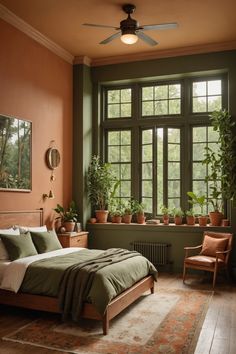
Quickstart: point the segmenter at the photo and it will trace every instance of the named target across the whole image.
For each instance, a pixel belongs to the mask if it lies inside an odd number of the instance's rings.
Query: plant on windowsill
[[[203,212],[203,208],[208,204],[204,195],[198,196],[194,193],[195,192],[190,191],[186,193],[191,199],[188,200],[188,202],[194,206],[194,205],[198,205],[200,208],[201,212],[199,216],[198,217],[199,226],[206,226],[207,224],[208,216],[204,215]]]
[[[74,201],[71,201],[68,207],[68,209],[66,209],[62,206],[59,204],[57,204],[57,207],[53,209],[55,212],[59,214],[59,215],[56,219],[56,220],[59,219],[61,220],[61,226],[65,228],[66,232],[70,232],[74,231],[75,225],[78,219],[78,215],[76,205]]]
[[[144,204],[137,201],[138,200],[133,200],[133,210],[135,215],[136,213],[136,219],[138,224],[144,224],[146,219],[146,217],[144,215],[144,208],[145,208]]]
[[[192,208],[188,210],[185,213],[186,217],[186,221],[187,225],[195,225],[195,215],[193,210]]]
[[[214,211],[209,213],[212,225],[220,225],[223,217],[222,208],[223,205],[222,200],[235,200],[236,194],[236,138],[234,130],[235,123],[227,110],[218,110],[220,111],[215,111],[209,116],[214,131],[217,131],[219,135],[218,144],[221,147],[217,153],[208,147],[206,149],[205,158],[202,163],[205,164],[210,168],[210,174],[206,178],[206,182],[212,182],[210,201],[212,204]]]
[[[132,199],[129,200],[124,203],[124,213],[122,219],[123,222],[127,224],[130,224],[132,220],[132,217],[134,213],[134,200]]]
[[[169,208],[164,205],[162,205],[160,209],[161,209],[162,217],[164,226],[165,225],[169,225],[170,212]]]
[[[110,213],[112,223],[121,223],[122,219],[122,217],[124,214],[124,208],[123,203],[116,198],[112,198],[109,205],[109,215]]]
[[[111,164],[102,162],[99,156],[94,155],[91,160],[88,170],[87,175],[87,187],[88,195],[90,202],[92,206],[95,210],[96,218],[98,223],[103,223],[107,222],[108,212],[108,208],[111,198],[115,195],[115,191],[119,184],[113,173]]]
[[[180,225],[182,224],[182,220],[184,213],[181,208],[173,208],[172,211],[172,213],[174,217],[174,221],[175,225]]]

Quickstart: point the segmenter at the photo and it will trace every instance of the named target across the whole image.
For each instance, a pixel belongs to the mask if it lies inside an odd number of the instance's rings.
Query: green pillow
[[[3,243],[9,255],[9,260],[13,261],[17,259],[26,257],[36,255],[38,254],[36,249],[33,243],[29,232],[24,234],[18,235],[2,235],[0,236]]]
[[[62,248],[61,244],[60,243],[54,230],[53,231],[41,232],[30,232],[34,244],[39,254],[40,253],[44,253]]]

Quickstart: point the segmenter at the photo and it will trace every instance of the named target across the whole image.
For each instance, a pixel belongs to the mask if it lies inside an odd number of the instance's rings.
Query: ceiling
[[[142,56],[148,56],[172,51],[173,53],[190,49],[204,52],[211,47],[215,50],[230,49],[236,49],[236,27],[235,22],[236,4],[235,0],[138,0],[130,1],[136,5],[136,10],[132,17],[139,21],[140,25],[154,24],[158,23],[175,22],[179,25],[177,29],[161,30],[151,30],[146,33],[160,43],[156,46],[152,47],[140,40],[135,44],[130,46],[122,43],[119,38],[105,45],[101,45],[98,43],[117,31],[112,29],[81,26],[85,23],[105,24],[112,26],[119,26],[120,21],[128,16],[123,12],[121,6],[128,1],[111,0],[0,0],[0,3],[16,15],[75,57],[89,57],[92,61],[116,58]]]

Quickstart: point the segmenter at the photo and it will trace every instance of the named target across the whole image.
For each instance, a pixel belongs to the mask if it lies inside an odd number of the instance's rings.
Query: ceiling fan
[[[132,4],[126,4],[122,6],[123,11],[129,16],[126,19],[121,21],[119,27],[116,27],[107,25],[93,24],[89,23],[85,23],[82,25],[87,26],[105,28],[111,28],[116,30],[117,32],[107,38],[98,44],[106,44],[119,37],[121,37],[121,41],[126,44],[132,44],[136,43],[139,38],[148,44],[154,46],[159,43],[153,39],[149,36],[144,33],[144,31],[153,30],[159,30],[172,29],[177,27],[179,25],[176,23],[167,23],[159,24],[145,25],[139,26],[139,22],[132,18],[131,19],[131,14],[133,14],[136,8],[136,6]]]

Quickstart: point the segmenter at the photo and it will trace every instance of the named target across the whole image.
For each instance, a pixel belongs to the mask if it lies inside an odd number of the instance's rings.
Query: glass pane
[[[206,96],[206,81],[202,82],[194,82],[193,85],[193,96]]]
[[[210,149],[212,149],[215,153],[219,153],[220,151],[220,145],[217,143],[209,143],[208,145]]]
[[[115,162],[119,162],[120,160],[120,156],[119,152],[120,150],[115,146],[110,146],[108,149],[108,160],[110,163]]]
[[[150,145],[146,145],[142,146],[142,160],[143,162],[148,161],[152,161],[152,144]]]
[[[168,101],[166,100],[162,100],[164,101],[155,101],[155,115],[167,115],[168,113]]]
[[[108,118],[115,118],[120,117],[120,105],[118,104],[111,104],[113,105],[108,105]]]
[[[180,177],[180,163],[176,163],[170,162],[168,164],[168,179],[179,179]]]
[[[108,103],[119,103],[120,101],[120,90],[109,90],[108,93]]]
[[[146,101],[148,102],[143,102],[142,105],[142,116],[154,115],[152,114],[154,114],[153,101]]]
[[[193,128],[193,142],[205,142],[206,140],[206,127],[197,127]]]
[[[152,100],[154,99],[153,94],[153,87],[143,87],[142,90],[142,99],[143,101],[148,100]]]
[[[129,131],[121,131],[121,145],[131,145],[131,132]]]
[[[155,98],[156,100],[163,99],[168,99],[168,85],[163,85],[159,86],[156,86],[155,89]]]
[[[121,104],[121,117],[131,117],[131,104],[129,103],[125,104]]]
[[[119,178],[124,179],[131,179],[131,165],[129,164],[122,164],[120,165],[121,169],[121,177]]]
[[[180,195],[180,181],[168,181],[168,197],[172,198],[175,197],[179,197]]]
[[[219,133],[217,131],[213,130],[213,127],[208,127],[208,141],[211,142],[217,142],[219,138]]]
[[[120,165],[118,164],[112,164],[112,170],[114,174],[114,176],[118,179],[120,179]]]
[[[205,181],[193,181],[193,192],[199,196],[204,195],[206,196],[207,192],[207,187]]]
[[[143,163],[142,166],[142,179],[152,179],[152,163]]]
[[[145,208],[145,212],[152,213],[152,198],[142,198],[142,203],[144,204]]]
[[[119,145],[120,143],[120,132],[116,131],[112,132],[108,132],[108,145]]]
[[[221,95],[222,91],[221,84],[221,80],[211,80],[213,81],[208,81],[208,95]]]
[[[181,130],[177,129],[168,128],[168,142],[171,143],[180,143],[180,131]]]
[[[152,197],[153,186],[152,185],[152,181],[142,181],[142,196],[148,197]]]
[[[173,99],[169,101],[169,114],[180,114],[181,112],[180,99]]]
[[[179,84],[175,84],[173,85],[169,85],[169,98],[180,98],[181,96],[181,85]]]
[[[130,146],[121,146],[121,156],[120,161],[126,162],[130,162],[131,160],[131,150]]]
[[[208,97],[208,112],[214,111],[216,110],[220,110],[222,108],[221,97],[222,96],[210,96],[212,97]]]
[[[206,97],[198,97],[200,98],[196,97],[198,98],[193,98],[193,112],[197,113],[198,112],[206,112]]]
[[[122,89],[121,92],[121,102],[131,102],[131,89]]]
[[[174,199],[168,198],[168,206],[170,210],[174,208],[179,208],[180,206],[180,198],[176,198]]]
[[[204,179],[206,176],[207,170],[206,165],[203,165],[202,162],[194,162],[193,165],[193,169],[192,173],[193,175],[193,179]]]
[[[174,144],[168,144],[168,161],[180,161],[180,145]]]
[[[121,194],[120,194],[122,198],[124,197],[128,198],[126,197],[131,197],[131,182],[129,181],[121,181],[120,187],[121,191]]]
[[[142,142],[143,144],[152,143],[152,138],[153,130],[149,129],[151,130],[148,130],[142,131]]]
[[[204,143],[196,143],[198,144],[193,144],[193,160],[196,161],[202,161],[204,159],[205,149],[206,144]]]

